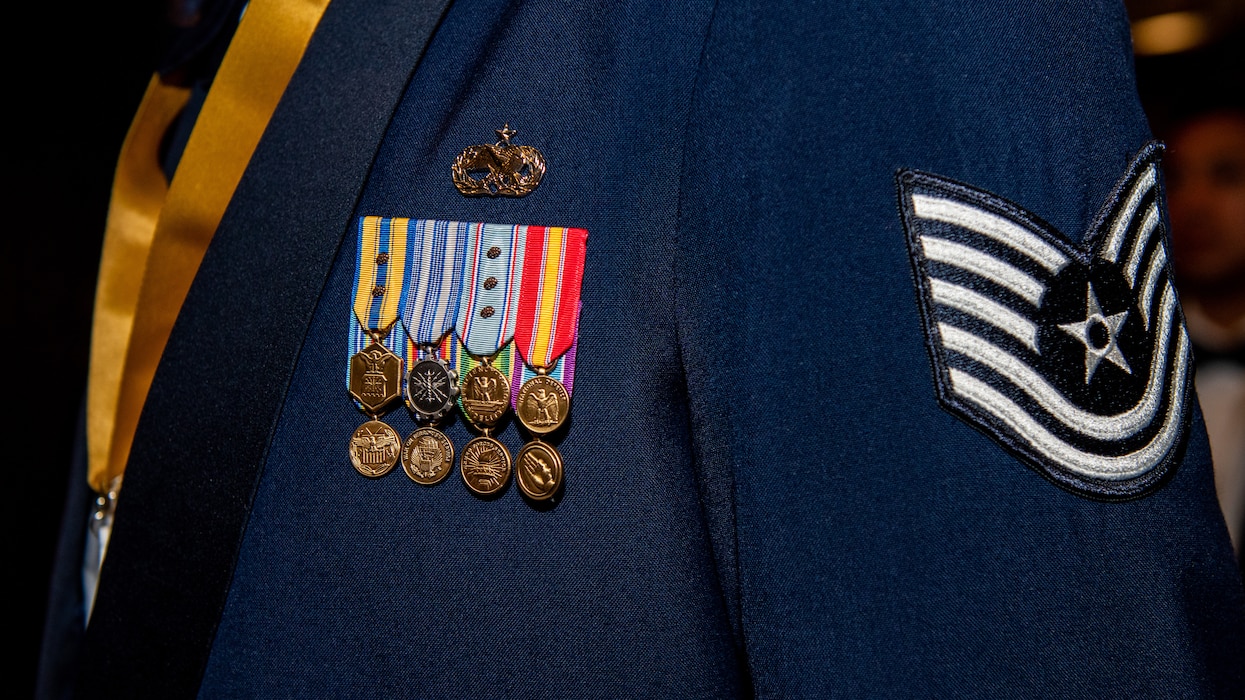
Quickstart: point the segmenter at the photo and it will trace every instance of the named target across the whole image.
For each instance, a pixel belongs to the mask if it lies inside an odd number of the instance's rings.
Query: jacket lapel
[[[194,697],[205,668],[268,447],[312,314],[388,122],[449,1],[334,0],[326,11],[230,203],[182,309],[167,346],[138,425],[113,534],[87,636],[78,692],[124,696]]]

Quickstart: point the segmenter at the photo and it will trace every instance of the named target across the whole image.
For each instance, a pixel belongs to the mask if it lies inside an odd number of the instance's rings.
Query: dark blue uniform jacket
[[[1127,20],[1119,3],[911,2],[453,2],[333,0],[256,151],[208,251],[169,342],[138,428],[77,682],[80,693],[110,696],[520,698],[711,697],[1228,697],[1241,692],[1245,599],[1215,495],[1204,428],[1194,402],[1165,405],[1181,436],[1154,482],[1126,497],[1068,486],[982,424],[944,406],[905,215],[902,171],[917,170],[969,184],[1046,222],[1073,248],[1087,238],[1151,135],[1135,94]],[[566,462],[566,490],[552,507],[531,504],[513,488],[495,500],[475,497],[455,478],[429,489],[394,474],[364,479],[348,463],[346,442],[363,419],[344,390],[357,215],[583,227],[589,232],[571,425],[558,444]],[[549,172],[527,198],[465,198],[453,188],[449,165],[465,146],[489,142],[505,122],[545,155]],[[459,448],[472,435],[459,418],[446,430]],[[386,418],[404,436],[415,424],[401,409]],[[499,436],[514,452],[524,439],[513,422]]]

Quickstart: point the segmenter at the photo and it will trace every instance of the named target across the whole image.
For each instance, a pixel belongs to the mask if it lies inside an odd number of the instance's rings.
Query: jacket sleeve
[[[710,497],[710,522],[719,521],[733,601],[756,687],[776,695],[989,696],[1226,696],[1241,683],[1242,592],[1214,491],[1203,425],[1187,382],[1184,332],[1172,296],[1169,326],[1146,321],[1145,270],[1164,275],[1162,185],[1143,186],[1148,128],[1136,96],[1126,15],[1114,2],[1064,5],[887,3],[822,6],[721,2],[718,7],[698,81],[680,211],[679,321],[703,482],[733,484]],[[1087,309],[1088,296],[1117,295],[1101,316],[1122,323],[1110,346],[1132,355],[1129,371],[1104,359],[1109,348],[1071,333],[1095,318]],[[1003,261],[1047,290],[1034,305],[973,267],[972,260]],[[1148,486],[1125,489],[1118,466],[1147,449]],[[1049,269],[1016,247],[1023,240],[1048,241],[1063,261]],[[987,340],[998,353],[969,355],[964,338]],[[1033,350],[1024,343],[1013,318],[1033,332]],[[1009,240],[985,221],[1017,226]],[[1110,256],[1114,230],[1130,247]]]

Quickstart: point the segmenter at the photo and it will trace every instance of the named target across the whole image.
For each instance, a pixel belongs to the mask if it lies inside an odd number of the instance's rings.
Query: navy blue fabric
[[[938,405],[893,183],[901,167],[937,173],[1006,198],[1073,236],[1085,231],[1149,132],[1135,97],[1124,9],[1113,3],[1081,2],[1074,8],[1025,4],[652,2],[625,5],[484,1],[456,3],[443,20],[386,131],[357,207],[289,234],[338,239],[355,214],[584,227],[590,231],[571,426],[558,446],[566,459],[566,493],[553,508],[534,508],[513,489],[496,499],[475,499],[456,479],[425,489],[396,472],[374,481],[356,475],[345,456],[348,436],[362,420],[343,390],[354,244],[347,236],[334,258],[309,257],[307,275],[328,274],[296,358],[282,354],[289,392],[262,398],[279,417],[262,455],[229,469],[258,478],[255,494],[230,491],[249,513],[236,557],[212,559],[233,573],[199,694],[203,697],[403,696],[420,697],[1230,697],[1241,689],[1245,600],[1215,498],[1203,423],[1195,413],[1188,448],[1171,479],[1152,495],[1125,503],[1096,502],[1059,489]],[[464,146],[489,142],[504,121],[545,155],[549,170],[538,190],[524,199],[464,199],[450,184],[449,164]],[[193,410],[175,382],[200,351],[184,343],[153,389],[157,410],[184,414],[177,422],[226,443],[231,383],[196,382]],[[234,324],[228,299],[272,280],[233,277],[237,290],[192,295],[178,325]],[[139,473],[204,462],[175,444],[131,467]],[[180,493],[176,483],[132,495],[129,473],[117,521],[157,511],[126,503]],[[213,247],[216,273],[256,252],[236,240]],[[281,192],[260,188],[230,218],[260,217]],[[103,595],[121,598],[125,569],[105,567]],[[299,139],[297,123],[271,127],[264,141]],[[119,617],[98,634],[96,653],[125,626]],[[414,425],[401,408],[386,418],[403,434]],[[460,448],[470,433],[457,421],[446,430]],[[499,436],[514,451],[522,441],[512,424]],[[188,569],[166,585],[204,575]]]
[[[908,3],[843,3],[820,7],[720,2],[706,53],[690,130],[680,230],[680,319],[693,416],[717,428],[698,456],[734,470],[744,635],[757,694],[774,697],[1175,697],[1230,696],[1241,689],[1242,593],[1215,500],[1203,426],[1196,417],[1192,444],[1172,481],[1148,498],[1125,504],[1098,503],[1060,490],[1007,455],[1000,446],[938,407],[894,194],[894,175],[902,167],[938,173],[1005,197],[1074,236],[1086,231],[1130,160],[1150,136],[1132,84],[1126,17],[1115,3],[1080,3],[1076,9],[1041,5]],[[748,352],[719,353],[728,345]]]
[[[419,487],[397,471],[378,481],[361,478],[345,460],[348,437],[364,419],[343,391],[355,253],[349,239],[339,253],[299,362],[266,466],[201,696],[313,696],[328,683],[347,696],[476,697],[730,697],[743,686],[696,488],[674,315],[652,297],[670,292],[682,140],[695,72],[711,10],[709,2],[573,9],[555,4],[479,2],[455,5],[439,29],[388,130],[356,214],[572,226],[589,229],[572,423],[559,446],[567,466],[566,492],[553,508],[534,508],[514,489],[497,499],[474,498],[456,475],[434,488]],[[464,198],[453,187],[448,166],[466,145],[493,142],[504,121],[519,131],[513,142],[537,146],[550,166],[537,192],[522,199]],[[385,417],[404,436],[416,427],[404,408]],[[524,441],[513,423],[498,435],[514,454]],[[460,450],[471,436],[459,420],[446,430]]]

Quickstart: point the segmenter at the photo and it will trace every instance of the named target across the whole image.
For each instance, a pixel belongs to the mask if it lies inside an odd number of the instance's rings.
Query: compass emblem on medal
[[[452,409],[454,401],[459,392],[456,372],[450,368],[445,361],[437,358],[424,358],[415,363],[408,372],[406,386],[406,398],[408,406],[420,419],[430,422],[437,421]]]

